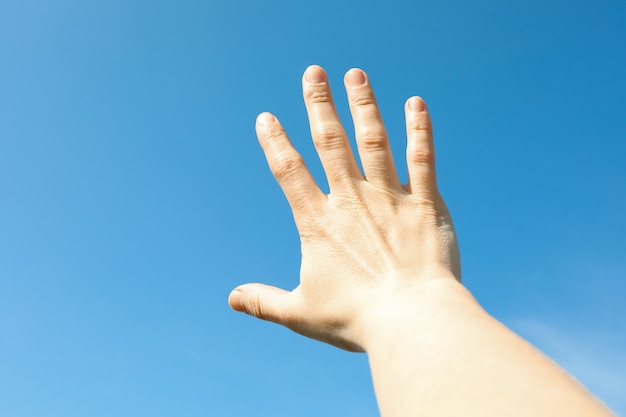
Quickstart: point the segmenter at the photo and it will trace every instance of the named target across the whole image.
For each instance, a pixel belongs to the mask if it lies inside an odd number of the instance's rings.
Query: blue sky
[[[298,279],[299,247],[289,208],[268,171],[254,134],[254,117],[263,110],[277,114],[323,188],[323,174],[310,141],[300,90],[300,75],[310,63],[326,67],[342,119],[352,129],[341,79],[350,67],[362,67],[372,79],[401,172],[404,143],[403,103],[411,94],[425,97],[434,120],[440,187],[455,220],[461,246],[465,283],[490,312],[537,345],[584,383],[617,412],[626,416],[626,325],[626,163],[626,25],[626,4],[622,1],[497,1],[299,2],[155,1],[1,0],[0,9],[0,415],[10,417],[173,416],[374,416],[378,415],[365,355],[349,354],[231,311],[226,302],[229,291],[240,283],[256,281],[293,289]]]

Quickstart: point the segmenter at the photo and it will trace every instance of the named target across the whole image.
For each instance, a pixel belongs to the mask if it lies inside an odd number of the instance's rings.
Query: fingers
[[[325,198],[306,166],[301,156],[292,145],[283,128],[277,119],[269,113],[263,113],[257,117],[256,129],[259,142],[265,154],[270,169],[283,191],[292,208],[297,222],[299,216],[307,207],[311,208],[317,205]]]
[[[387,134],[376,101],[372,88],[365,73],[359,69],[351,69],[346,75],[344,80],[354,125],[357,144],[360,158],[367,181],[373,184],[397,189],[401,187],[395,168]]]
[[[421,195],[426,198],[432,199],[437,192],[435,166],[435,158],[432,127],[430,117],[425,102],[419,97],[412,97],[407,102],[405,106],[407,133],[407,157],[409,184],[408,184],[410,192]]]
[[[293,322],[294,318],[293,311],[295,311],[292,300],[291,293],[276,287],[260,284],[247,284],[239,287],[232,291],[229,297],[228,301],[230,305],[234,310],[254,316],[261,319],[284,325],[288,325]]]
[[[342,189],[353,186],[358,180],[362,180],[362,176],[357,166],[344,130],[336,111],[332,97],[327,77],[323,69],[318,66],[311,66],[305,72],[303,79],[303,93],[313,140],[326,174],[331,192],[335,189]]]

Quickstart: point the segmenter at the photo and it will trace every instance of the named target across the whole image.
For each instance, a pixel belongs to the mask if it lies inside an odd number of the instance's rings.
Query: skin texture
[[[291,292],[261,284],[246,284],[234,289],[228,300],[233,309],[283,325],[301,334],[352,351],[366,351],[369,356],[377,398],[382,416],[556,416],[607,416],[612,414],[557,366],[486,313],[462,285],[459,252],[451,217],[437,188],[432,128],[427,106],[420,97],[411,97],[405,105],[407,137],[406,161],[409,175],[408,184],[401,184],[397,176],[385,128],[367,75],[359,69],[349,70],[344,80],[354,124],[357,146],[364,173],[360,172],[335,109],[327,76],[321,67],[311,65],[303,75],[302,86],[313,140],[328,179],[330,192],[327,196],[320,190],[277,119],[269,113],[260,114],[255,128],[269,166],[290,204],[301,240],[302,260],[299,285]]]

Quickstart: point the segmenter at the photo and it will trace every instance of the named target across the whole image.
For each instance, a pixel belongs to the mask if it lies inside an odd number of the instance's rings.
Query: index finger
[[[259,142],[264,152],[271,171],[284,193],[292,209],[296,223],[301,215],[315,210],[325,198],[306,166],[303,159],[293,146],[279,121],[269,113],[262,113],[257,117],[256,129]]]

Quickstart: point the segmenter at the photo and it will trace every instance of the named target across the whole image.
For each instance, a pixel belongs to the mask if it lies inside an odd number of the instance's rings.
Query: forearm
[[[499,416],[579,416],[592,417],[613,415],[559,367],[484,311],[466,289],[455,281],[446,279],[435,282],[395,303],[386,303],[387,307],[374,310],[376,317],[367,317],[370,326],[364,326],[365,348],[368,353],[378,402],[383,417],[410,416]]]

